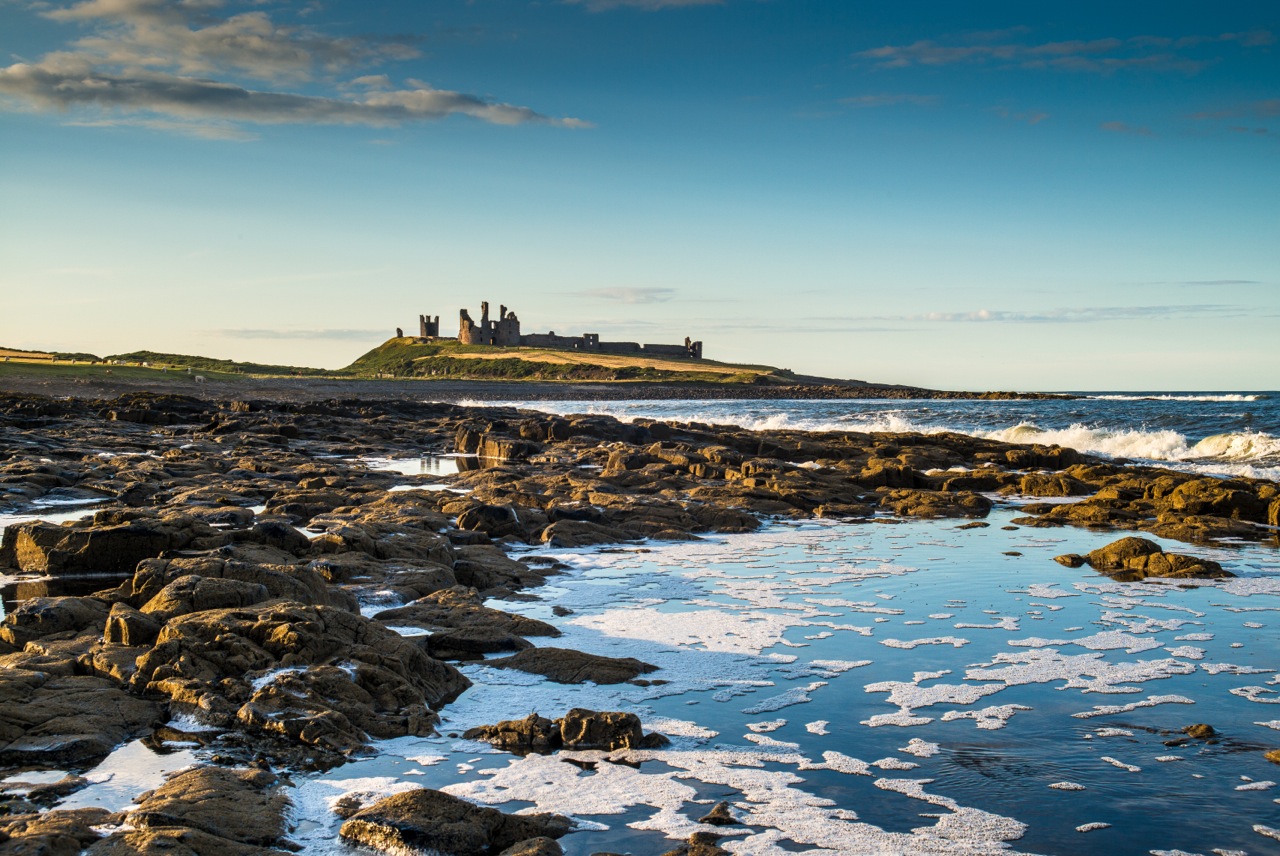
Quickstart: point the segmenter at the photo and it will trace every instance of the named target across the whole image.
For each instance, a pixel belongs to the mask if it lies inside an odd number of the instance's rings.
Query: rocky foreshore
[[[134,392],[102,401],[16,395],[0,396],[0,511],[19,512],[85,502],[93,512],[78,522],[11,524],[0,543],[7,612],[0,629],[0,778],[52,769],[67,773],[58,781],[0,788],[0,853],[273,853],[292,848],[281,781],[292,770],[328,768],[363,753],[374,739],[431,734],[439,711],[470,685],[454,664],[502,653],[487,663],[569,683],[661,680],[649,664],[540,644],[558,635],[555,626],[493,607],[493,600],[517,600],[561,569],[539,553],[507,553],[511,545],[600,546],[751,531],[773,519],[833,518],[866,523],[956,517],[976,527],[1002,497],[1053,499],[1022,504],[1022,527],[1078,526],[1118,531],[1110,547],[1058,561],[1122,579],[1227,576],[1220,565],[1125,535],[1134,530],[1194,544],[1242,541],[1277,544],[1280,486],[1270,481],[1211,478],[1102,460],[1066,448],[1009,444],[961,435],[779,431],[540,413],[394,400],[224,401]],[[557,853],[568,822],[553,815],[517,819],[426,790],[342,808],[342,837],[381,850],[428,848],[460,853]],[[123,741],[202,743],[209,764],[177,775],[122,815],[96,809],[50,809],[88,782],[81,776]],[[622,713],[573,710],[499,723],[473,734],[519,754],[574,747],[650,745],[639,721]],[[461,472],[427,479],[369,467],[363,459],[458,453]],[[711,828],[683,845],[683,852],[719,852]]]

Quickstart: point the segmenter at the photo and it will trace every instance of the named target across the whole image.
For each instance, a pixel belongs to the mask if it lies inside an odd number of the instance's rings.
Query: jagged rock
[[[560,748],[562,744],[559,722],[532,713],[522,720],[502,721],[494,725],[481,726],[467,730],[463,736],[467,739],[484,741],[502,750],[523,756],[530,754],[548,754]]]
[[[292,526],[278,521],[263,521],[253,526],[244,537],[264,545],[273,547],[294,555],[303,555],[311,548],[311,542],[307,537]]]
[[[155,616],[146,614],[125,603],[114,603],[108,616],[103,636],[104,641],[111,644],[131,647],[151,644],[155,641],[163,622]]]
[[[118,822],[119,816],[100,808],[85,808],[72,810],[54,810],[41,813],[7,817],[0,821],[0,854],[16,856],[76,856],[102,836],[93,827]]]
[[[110,836],[97,842],[84,851],[84,856],[290,856],[290,851],[241,843],[190,828],[154,828],[114,833]]]
[[[552,647],[528,648],[510,657],[487,660],[486,665],[503,668],[509,668],[542,675],[557,683],[583,683],[589,681],[598,684],[612,684],[630,681],[642,674],[654,671],[658,668],[633,658],[615,658],[572,650]]]
[[[235,579],[219,578],[208,578],[190,574],[178,578],[167,585],[141,607],[141,613],[153,616],[162,623],[174,617],[204,610],[251,606],[269,599],[270,594],[265,585]]]
[[[137,808],[127,813],[126,823],[141,830],[193,829],[213,836],[242,844],[269,846],[280,841],[288,830],[285,813],[289,800],[275,788],[279,781],[271,773],[256,769],[233,769],[205,766],[178,773],[160,787],[140,796]]]
[[[718,834],[706,832],[695,832],[683,843],[669,851],[665,852],[662,856],[729,856],[729,852],[718,846],[717,842],[721,836]]]
[[[548,754],[562,748],[578,750],[601,750],[610,751],[622,749],[657,748],[669,744],[664,736],[656,733],[644,734],[639,718],[634,714],[622,712],[599,712],[576,707],[554,722],[535,713],[521,720],[504,721],[490,726],[482,726],[468,730],[464,735],[467,739],[482,740],[517,755]]]
[[[506,589],[513,590],[528,586],[540,585],[546,578],[530,569],[528,565],[514,560],[497,547],[489,545],[469,545],[455,548],[456,557],[453,563],[453,572],[460,585],[472,587],[482,592],[495,589]]]
[[[556,840],[543,836],[516,843],[502,851],[498,856],[562,856],[563,850]]]
[[[1268,507],[1245,483],[1208,478],[1202,478],[1182,483],[1167,496],[1167,503],[1171,509],[1192,515],[1226,517],[1263,523],[1267,519]]]
[[[162,714],[162,706],[126,693],[111,681],[96,677],[71,675],[51,677],[46,673],[10,669],[0,670],[0,764],[9,765],[37,764],[43,766],[65,764],[81,764],[104,756],[121,743],[147,732]]]
[[[435,851],[456,856],[486,856],[536,837],[560,838],[571,829],[569,818],[551,814],[508,815],[491,808],[479,806],[439,791],[424,788],[394,795],[358,812],[343,823],[339,834],[347,841],[389,853]]]
[[[1068,568],[1078,568],[1086,564],[1086,558],[1078,554],[1064,554],[1054,557],[1054,561]]]
[[[709,813],[698,820],[699,823],[708,824],[717,826],[736,825],[741,823],[733,817],[730,811],[730,807],[728,802],[722,801],[715,805]]]
[[[1280,748],[1275,750],[1270,750],[1263,755],[1265,759],[1273,763],[1280,764]]]
[[[252,731],[345,753],[364,743],[367,735],[382,737],[431,734],[435,711],[471,684],[456,669],[427,655],[421,648],[373,620],[336,608],[284,602],[241,609],[210,610],[171,619],[163,628],[153,649],[139,658],[133,686],[170,697],[172,706],[222,728],[238,724]]]
[[[1182,732],[1194,739],[1206,739],[1217,736],[1217,732],[1211,725],[1200,723],[1187,726],[1182,729]]]
[[[541,534],[541,541],[549,546],[557,548],[569,548],[617,543],[633,539],[632,537],[618,529],[586,521],[560,520],[546,527]]]
[[[86,597],[42,597],[28,599],[6,616],[0,626],[0,639],[21,650],[28,642],[56,634],[93,628],[100,630],[106,623],[109,608],[103,601]]]
[[[880,501],[880,506],[893,510],[897,515],[929,518],[950,517],[986,517],[992,506],[991,501],[982,495],[968,491],[952,493],[921,490],[892,490],[884,494]]]
[[[122,587],[123,593],[135,607],[148,603],[165,588],[181,577],[192,575],[210,580],[225,580],[262,587],[270,599],[285,599],[295,602],[330,606],[355,611],[358,605],[353,595],[343,589],[333,588],[315,571],[296,565],[259,564],[212,556],[147,560],[139,564],[132,579]],[[237,591],[247,594],[250,590],[237,587]]]
[[[80,522],[60,526],[38,521],[15,524],[5,529],[0,554],[0,559],[23,571],[57,575],[80,573],[129,573],[141,560],[158,556],[165,550],[185,549],[203,539],[209,546],[225,542],[230,537],[203,523],[187,518],[176,517],[164,520],[152,517],[142,517],[117,523],[118,515],[99,511],[91,522]]]
[[[1175,553],[1166,553],[1157,543],[1137,537],[1126,537],[1089,553],[1082,559],[1093,568],[1121,581],[1134,581],[1152,577],[1203,578],[1221,578],[1235,576],[1213,561]]]
[[[518,651],[533,647],[531,643],[519,636],[491,627],[465,627],[432,633],[426,640],[427,652],[436,659],[455,660],[473,660],[482,659],[485,654],[507,651]]]
[[[558,722],[562,743],[565,748],[586,750],[593,749],[609,751],[621,749],[656,748],[667,744],[666,738],[658,734],[645,735],[642,730],[640,720],[635,714],[615,711],[598,712],[581,708],[573,708]]]
[[[484,606],[480,594],[473,588],[457,586],[435,592],[408,605],[380,612],[374,616],[376,620],[390,624],[404,624],[431,629],[459,628],[470,630],[484,628],[517,636],[560,636],[560,630],[544,622]]]

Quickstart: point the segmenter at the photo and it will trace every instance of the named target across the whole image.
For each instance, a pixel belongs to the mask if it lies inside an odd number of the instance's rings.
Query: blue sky
[[[1263,3],[855,3],[818,0],[437,0],[429,3],[200,0],[0,1],[0,345],[114,352],[141,348],[337,368],[429,311],[452,333],[459,308],[487,299],[516,309],[525,329],[648,341],[702,338],[709,358],[770,363],[808,373],[949,388],[1094,389],[1275,389],[1280,362],[1280,7]]]

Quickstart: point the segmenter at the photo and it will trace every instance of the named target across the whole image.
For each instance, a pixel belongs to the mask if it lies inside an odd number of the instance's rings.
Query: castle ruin
[[[703,343],[686,337],[683,344],[643,344],[635,342],[602,342],[598,333],[585,333],[580,336],[560,336],[553,331],[548,333],[521,334],[519,317],[505,306],[500,306],[497,319],[490,319],[489,302],[481,302],[481,319],[475,322],[466,308],[460,309],[457,341],[462,344],[502,347],[540,347],[591,352],[645,356],[670,356],[703,359]],[[441,339],[439,316],[420,315],[420,339]]]

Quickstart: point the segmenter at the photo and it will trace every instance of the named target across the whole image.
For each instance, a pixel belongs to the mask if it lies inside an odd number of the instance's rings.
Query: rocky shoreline
[[[531,643],[559,635],[554,626],[489,606],[495,600],[518,600],[561,569],[536,554],[508,556],[510,545],[599,546],[754,530],[772,519],[832,518],[873,524],[907,517],[968,519],[977,527],[1002,495],[1053,499],[1024,505],[1019,526],[1117,529],[1114,545],[1058,561],[1121,579],[1229,576],[1213,562],[1163,550],[1132,530],[1194,544],[1239,540],[1277,545],[1280,485],[1262,480],[1224,480],[1106,461],[1054,446],[1023,446],[957,435],[742,430],[737,427],[547,414],[396,399],[301,400],[303,386],[268,401],[132,392],[106,400],[0,395],[0,510],[24,511],[39,503],[92,503],[93,515],[69,525],[21,522],[7,528],[0,546],[0,572],[12,575],[0,634],[0,778],[57,769],[62,779],[0,793],[0,853],[274,853],[291,848],[282,780],[293,770],[329,768],[361,754],[373,739],[431,734],[439,711],[470,685],[453,664],[501,653],[487,664],[531,672],[565,683],[661,680],[649,664]],[[434,847],[460,853],[555,853],[568,821],[551,815],[529,824],[431,792],[344,807],[343,837],[377,849]],[[116,746],[134,739],[202,744],[211,763],[182,773],[140,799],[125,817],[102,809],[50,809],[86,783],[82,775]],[[577,747],[647,746],[641,723],[616,712],[546,712],[470,735],[519,754]],[[459,454],[460,472],[426,480],[368,467],[361,459]],[[680,852],[719,853],[711,827]]]

